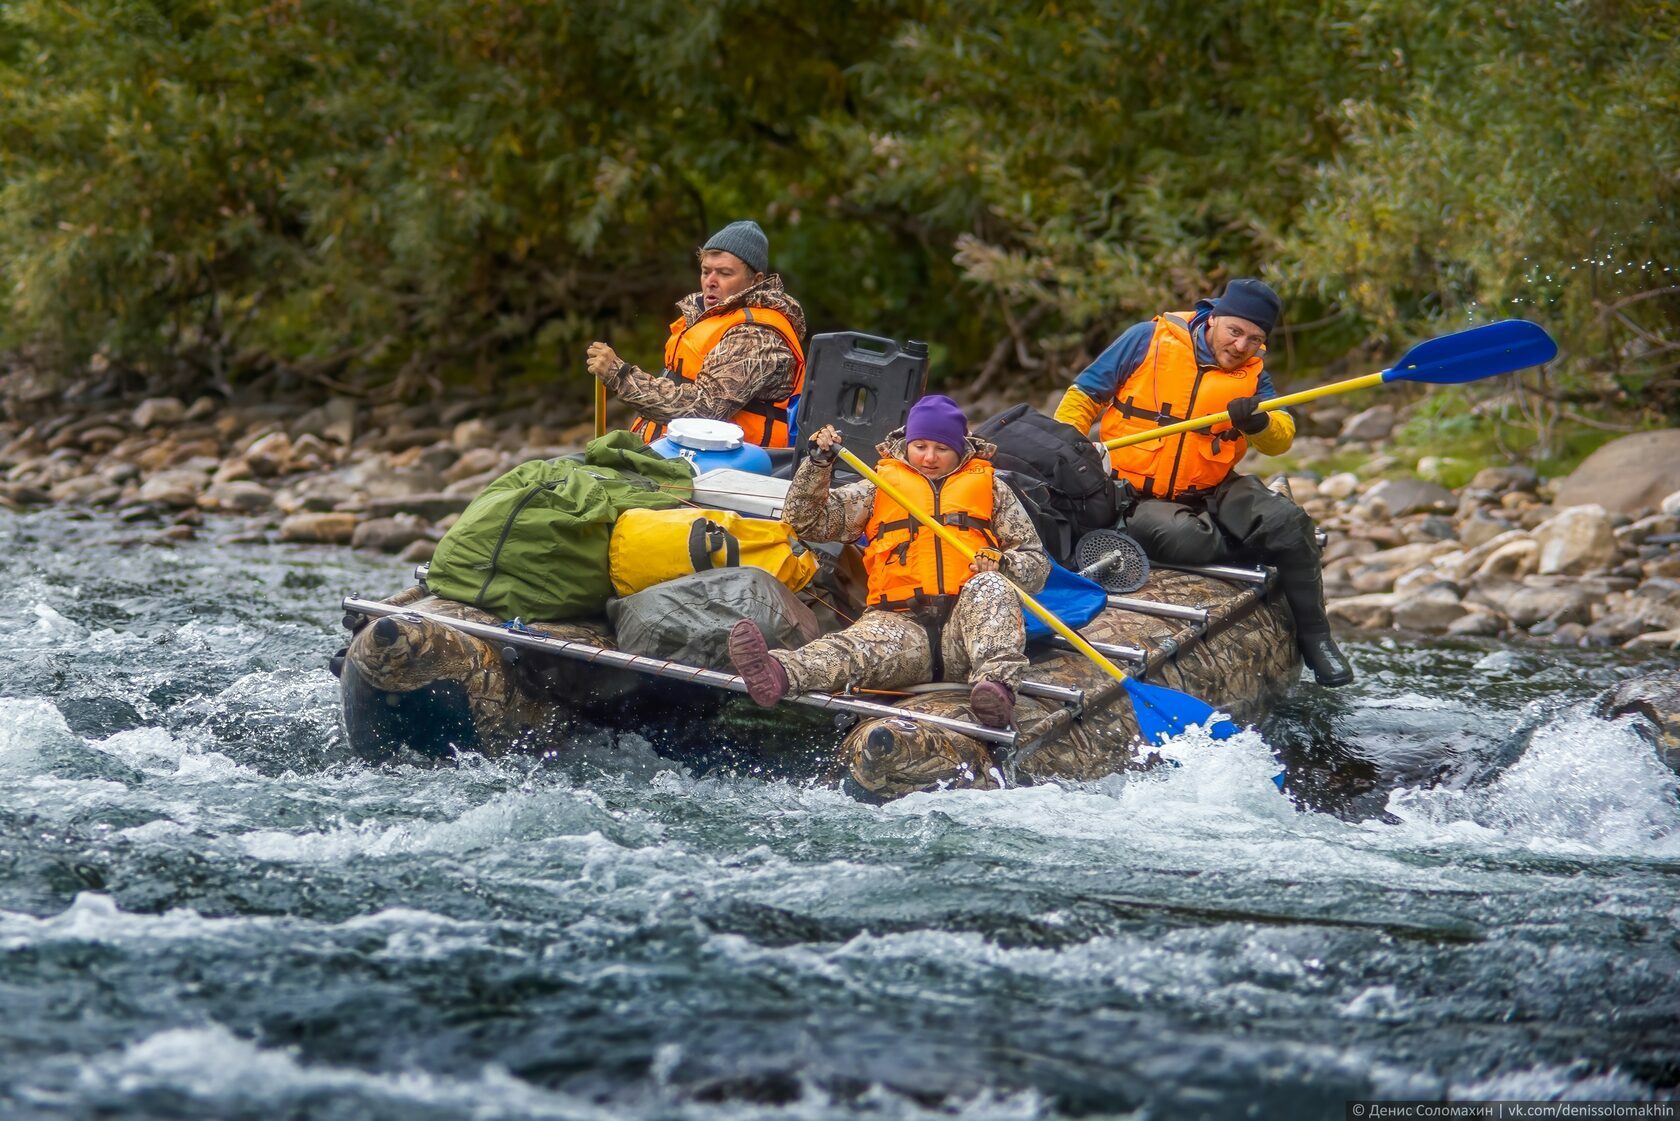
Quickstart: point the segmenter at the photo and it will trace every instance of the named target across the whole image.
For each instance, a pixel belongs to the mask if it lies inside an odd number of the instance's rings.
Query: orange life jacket
[[[1235,371],[1199,366],[1190,329],[1193,312],[1177,312],[1156,316],[1154,333],[1142,363],[1122,385],[1101,416],[1100,437],[1105,441],[1225,410],[1234,398],[1256,394],[1263,365],[1263,349]],[[1215,426],[1215,430],[1197,430],[1110,451],[1113,469],[1146,497],[1174,499],[1208,492],[1224,480],[1247,450],[1247,440],[1230,426]]]
[[[934,596],[954,596],[970,578],[969,560],[917,521],[880,487],[865,531],[867,540],[863,561],[868,577],[868,606],[899,610],[912,608]],[[877,463],[877,473],[921,510],[952,531],[972,549],[1000,546],[993,530],[994,501],[993,466],[989,461],[974,457],[944,478],[933,483],[902,461],[888,457]]]
[[[791,398],[802,392],[805,360],[797,332],[788,318],[779,311],[760,307],[742,307],[723,315],[703,316],[690,325],[684,317],[672,322],[664,354],[663,377],[691,382],[695,380],[707,357],[729,329],[744,324],[761,324],[777,331],[793,352],[795,366],[793,384],[789,395],[773,402],[749,401],[729,421],[742,427],[745,442],[767,447],[784,448],[789,446],[789,423],[788,408]],[[664,433],[666,424],[638,416],[630,426],[650,444]]]

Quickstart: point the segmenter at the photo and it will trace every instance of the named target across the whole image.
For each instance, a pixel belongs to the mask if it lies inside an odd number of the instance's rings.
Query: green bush
[[[1300,376],[1356,346],[1387,354],[1420,337],[1511,313],[1543,321],[1565,346],[1548,391],[1575,404],[1622,397],[1672,416],[1680,383],[1680,224],[1674,221],[1680,159],[1680,8],[1653,0],[1521,4],[1454,14],[1386,1],[1012,4],[963,0],[773,7],[759,1],[532,4],[509,0],[238,2],[231,0],[23,0],[0,7],[0,345],[48,355],[67,371],[96,351],[149,377],[198,384],[277,367],[340,382],[563,376],[582,391],[581,346],[603,334],[641,363],[653,362],[672,300],[693,285],[693,248],[725,220],[754,215],[770,232],[774,261],[820,330],[850,327],[938,343],[941,379],[1065,381],[1128,323],[1210,292],[1232,275],[1266,275],[1288,296],[1291,329],[1276,340],[1274,366]]]

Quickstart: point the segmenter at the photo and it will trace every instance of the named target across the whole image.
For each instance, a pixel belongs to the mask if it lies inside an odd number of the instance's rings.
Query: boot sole
[[[1007,728],[1012,724],[1014,715],[1014,705],[1007,697],[991,690],[986,690],[976,696],[971,693],[971,707],[977,721],[989,727],[1001,729]]]
[[[776,704],[787,694],[788,685],[785,670],[771,657],[762,636],[750,622],[742,622],[732,628],[729,635],[727,647],[731,661],[747,686],[749,697],[757,704],[768,707]]]

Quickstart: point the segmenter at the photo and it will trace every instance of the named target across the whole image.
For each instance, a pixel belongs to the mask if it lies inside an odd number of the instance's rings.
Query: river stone
[[[114,425],[102,424],[84,429],[78,434],[77,443],[83,450],[94,453],[103,453],[114,447],[127,436],[126,431]]]
[[[368,503],[367,512],[371,518],[387,518],[399,514],[414,514],[430,522],[435,522],[449,515],[463,512],[471,502],[471,496],[436,493],[421,493],[405,496],[371,498]]]
[[[121,485],[138,478],[139,470],[135,465],[118,460],[109,460],[95,472],[102,478],[114,485]]]
[[[1654,508],[1668,496],[1680,490],[1680,428],[1630,434],[1602,446],[1558,485],[1554,502],[1559,508],[1596,503],[1611,511],[1630,513]]]
[[[1477,585],[1499,583],[1519,579],[1535,571],[1537,567],[1540,549],[1538,543],[1528,537],[1520,537],[1492,551],[1470,576],[1470,583]]]
[[[185,466],[195,459],[206,461],[211,465],[205,470],[215,470],[220,464],[222,451],[220,442],[212,438],[200,438],[176,444],[163,465],[169,467]]]
[[[178,469],[158,472],[147,479],[140,488],[136,497],[141,502],[176,508],[194,507],[207,482],[206,474],[193,470]]]
[[[1447,582],[1436,582],[1409,593],[1395,593],[1402,598],[1393,607],[1392,615],[1393,625],[1404,629],[1426,633],[1440,633],[1458,619],[1468,613],[1455,587]]]
[[[1410,595],[1432,587],[1447,587],[1457,599],[1463,595],[1463,587],[1439,570],[1426,566],[1403,573],[1396,579],[1392,590],[1399,595]]]
[[[1349,557],[1368,555],[1379,551],[1379,546],[1365,537],[1360,537],[1339,531],[1330,533],[1328,541],[1323,551],[1321,560],[1325,563]]]
[[[1461,521],[1457,528],[1458,540],[1466,549],[1474,549],[1513,529],[1513,525],[1477,512]]]
[[[1520,465],[1503,465],[1483,468],[1474,476],[1469,484],[1470,489],[1489,491],[1498,494],[1509,492],[1533,492],[1537,490],[1540,482],[1537,472],[1532,468]]]
[[[1630,546],[1638,546],[1654,535],[1670,535],[1680,533],[1680,518],[1673,514],[1662,513],[1649,516],[1615,529],[1614,534],[1618,543]]]
[[[412,542],[399,554],[399,559],[407,563],[416,564],[430,561],[434,555],[438,542],[428,537],[423,537]]]
[[[1444,476],[1449,472],[1466,465],[1464,460],[1448,456],[1430,456],[1420,457],[1415,466],[1416,475],[1427,481],[1444,483]]]
[[[296,419],[289,428],[294,437],[310,435],[348,447],[353,442],[358,405],[354,399],[335,395],[322,405],[309,410]]]
[[[1361,567],[1386,570],[1388,586],[1401,574],[1428,564],[1438,558],[1458,551],[1456,543],[1445,541],[1411,543],[1360,557]],[[1380,590],[1373,588],[1365,590]]]
[[[1506,629],[1506,621],[1499,615],[1482,605],[1476,604],[1463,604],[1467,613],[1448,625],[1446,631],[1448,635],[1463,637],[1496,637]]]
[[[217,398],[207,395],[201,395],[195,399],[187,409],[183,417],[183,421],[192,422],[203,421],[215,416],[220,409],[220,403]]]
[[[143,430],[158,426],[173,424],[183,421],[186,411],[185,405],[178,399],[173,397],[162,397],[143,400],[135,409],[131,419],[135,427]]]
[[[1409,543],[1425,543],[1441,541],[1456,541],[1455,527],[1451,520],[1437,513],[1410,517],[1400,529]]]
[[[268,488],[251,481],[225,481],[212,483],[198,499],[199,506],[203,508],[220,509],[249,514],[269,509],[273,505],[274,495]]]
[[[1361,496],[1358,506],[1374,513],[1378,511],[1387,518],[1399,518],[1410,514],[1432,512],[1451,513],[1457,508],[1458,498],[1453,492],[1438,484],[1416,479],[1393,479],[1379,481]]]
[[[1664,649],[1670,649],[1680,645],[1680,628],[1668,630],[1649,632],[1638,635],[1628,641],[1625,646],[1630,649],[1641,648]]]
[[[305,478],[293,487],[276,492],[275,504],[282,514],[291,514],[301,512],[327,512],[358,500],[358,492],[341,480],[330,476],[315,476]]]
[[[1318,493],[1322,496],[1337,500],[1345,499],[1357,493],[1359,486],[1359,476],[1349,472],[1341,472],[1328,477],[1319,484]]]
[[[243,457],[258,477],[274,477],[284,473],[291,458],[292,446],[290,438],[283,432],[275,431],[257,438],[244,452]]]
[[[213,485],[217,484],[249,480],[253,477],[253,472],[248,461],[242,457],[233,457],[223,461],[214,472],[211,480]]]
[[[1577,621],[1560,624],[1548,624],[1552,627],[1550,641],[1555,645],[1578,646],[1586,645],[1587,639],[1587,628]]]
[[[1471,591],[1470,598],[1493,608],[1507,617],[1517,626],[1529,628],[1543,620],[1550,620],[1557,623],[1572,622],[1587,624],[1591,622],[1591,608],[1597,597],[1574,586],[1538,587],[1507,583],[1492,583],[1478,586]]]
[[[319,437],[311,433],[305,433],[292,441],[285,463],[285,472],[290,473],[300,473],[320,470],[334,459],[333,448]]]
[[[1373,441],[1386,439],[1391,434],[1396,422],[1396,412],[1393,405],[1384,403],[1368,408],[1351,416],[1343,423],[1339,436],[1343,441]]]
[[[440,484],[442,473],[459,459],[461,453],[449,445],[440,443],[413,447],[387,454],[387,461],[393,469],[427,472],[438,477]]]
[[[359,549],[371,549],[386,552],[398,552],[427,534],[428,522],[411,514],[399,514],[391,517],[370,519],[357,525],[351,539],[352,546]]]
[[[443,472],[442,477],[446,483],[451,484],[498,469],[503,461],[502,454],[493,448],[485,447],[476,447],[464,452],[456,462]]]
[[[1604,507],[1594,504],[1568,507],[1534,529],[1534,538],[1540,547],[1537,569],[1539,574],[1580,574],[1609,567],[1617,560],[1618,552],[1610,519]]]
[[[96,474],[68,479],[54,485],[48,493],[53,504],[65,504],[106,505],[117,500],[121,494],[121,489],[106,479]]]
[[[464,452],[476,449],[494,447],[499,441],[501,435],[498,429],[488,422],[478,417],[461,421],[454,426],[450,434],[449,443],[458,450]]]
[[[281,524],[279,536],[282,542],[333,544],[350,544],[359,519],[356,514],[345,512],[304,512],[290,515]]]
[[[490,471],[477,475],[473,475],[450,484],[444,488],[444,494],[465,496],[469,498],[475,497],[500,475],[501,471]]]
[[[1399,598],[1391,593],[1374,593],[1333,600],[1327,603],[1326,611],[1330,617],[1360,629],[1383,629],[1389,627],[1393,620],[1393,610]]]
[[[1648,578],[1633,591],[1633,596],[1653,602],[1680,607],[1680,580],[1673,577],[1654,576]]]
[[[1635,612],[1615,612],[1595,621],[1586,628],[1585,637],[1590,644],[1598,646],[1619,646],[1642,634],[1664,629],[1663,624]]]

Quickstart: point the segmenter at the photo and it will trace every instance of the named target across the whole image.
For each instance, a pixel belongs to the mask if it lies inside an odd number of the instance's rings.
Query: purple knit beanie
[[[959,452],[965,450],[968,427],[965,415],[953,400],[943,395],[929,395],[921,398],[910,408],[905,425],[906,443],[918,440],[932,440]]]

